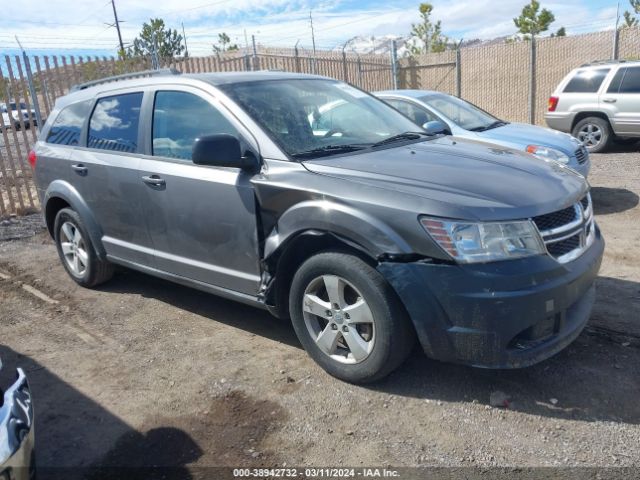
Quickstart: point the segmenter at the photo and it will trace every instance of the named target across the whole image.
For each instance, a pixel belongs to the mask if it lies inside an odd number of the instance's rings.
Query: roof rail
[[[621,63],[625,63],[628,61],[623,59],[618,60],[611,59],[607,60],[595,60],[588,63],[582,64],[581,67],[585,67],[597,65],[617,64]]]
[[[182,73],[174,68],[165,68],[167,69],[148,70],[112,76],[75,85],[71,87],[70,92],[73,92],[85,89],[97,85],[105,83],[115,82],[128,79],[143,77],[149,77],[169,75],[178,75]]]

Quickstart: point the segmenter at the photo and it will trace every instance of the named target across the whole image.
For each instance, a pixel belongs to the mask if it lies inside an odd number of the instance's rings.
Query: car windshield
[[[482,131],[502,125],[506,123],[470,103],[453,96],[437,94],[422,97],[419,99],[463,129],[473,131]]]
[[[380,142],[387,140],[385,145],[396,141],[409,141],[425,138],[422,129],[383,102],[345,83],[321,79],[286,79],[228,84],[220,87],[265,129],[286,153],[292,157],[301,159],[332,155],[381,146]],[[407,132],[417,132],[414,136]]]

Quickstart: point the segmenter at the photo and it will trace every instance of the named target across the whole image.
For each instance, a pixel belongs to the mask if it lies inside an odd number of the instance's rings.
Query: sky
[[[297,41],[300,48],[312,49],[309,12],[312,11],[317,48],[333,49],[356,36],[408,35],[412,22],[418,21],[418,0],[318,0],[220,0],[214,1],[194,0],[115,0],[124,43],[131,43],[141,29],[142,23],[153,17],[163,18],[169,27],[181,30],[184,25],[190,55],[210,55],[218,34],[225,31],[241,48],[245,46],[245,31],[250,43],[252,34],[259,45],[293,47]],[[29,55],[116,55],[118,42],[116,29],[109,25],[114,21],[111,0],[23,0],[4,2],[0,19],[0,54],[14,55],[18,52],[14,36],[18,36]],[[487,39],[516,33],[512,18],[517,17],[527,0],[432,0],[434,20],[441,20],[444,34],[453,39]],[[542,6],[551,10],[556,16],[552,31],[564,26],[569,34],[573,34],[614,28],[617,0],[541,0]],[[628,0],[621,0],[620,14],[629,7]]]

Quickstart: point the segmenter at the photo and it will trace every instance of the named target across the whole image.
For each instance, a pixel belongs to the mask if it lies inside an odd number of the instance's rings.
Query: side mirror
[[[451,132],[448,126],[442,122],[437,120],[433,120],[435,121],[430,121],[423,124],[422,127],[427,133],[432,134],[440,134],[451,135]]]
[[[192,160],[194,164],[224,167],[241,168],[239,169],[250,170],[257,169],[259,163],[253,154],[242,156],[240,142],[238,138],[229,134],[216,134],[201,137],[195,140],[192,150]]]

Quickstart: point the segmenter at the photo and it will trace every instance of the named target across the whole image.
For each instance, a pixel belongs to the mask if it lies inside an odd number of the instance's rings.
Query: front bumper
[[[594,282],[599,270],[604,249],[604,241],[599,230],[591,247],[575,260],[566,264],[560,264],[551,257],[544,255],[524,259],[475,265],[441,264],[417,262],[409,263],[382,262],[377,268],[396,290],[411,318],[421,343],[427,355],[438,360],[461,363],[488,368],[519,368],[539,362],[559,352],[578,336],[588,321],[595,298]]]
[[[4,392],[4,400],[0,410],[0,479],[8,478],[12,480],[26,480],[34,478],[35,474],[34,449],[34,427],[33,423],[34,415],[30,389],[24,372],[18,368],[18,377],[15,383]]]

